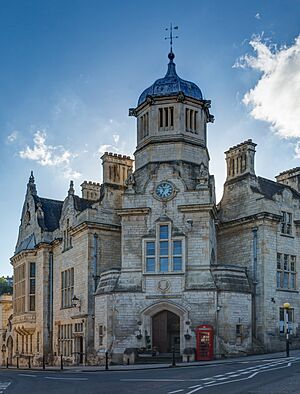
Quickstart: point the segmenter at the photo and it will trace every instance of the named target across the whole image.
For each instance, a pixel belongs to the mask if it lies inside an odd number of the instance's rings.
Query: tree
[[[11,287],[5,277],[0,277],[0,295],[5,294],[12,294],[13,290],[12,285]]]

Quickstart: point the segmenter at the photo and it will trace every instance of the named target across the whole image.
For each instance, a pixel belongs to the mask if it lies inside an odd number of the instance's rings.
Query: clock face
[[[161,199],[166,199],[170,198],[173,194],[174,190],[174,188],[172,184],[168,182],[161,182],[156,188],[155,192],[157,196]]]

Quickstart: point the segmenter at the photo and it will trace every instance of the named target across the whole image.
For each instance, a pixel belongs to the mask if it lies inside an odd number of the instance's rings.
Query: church
[[[209,169],[209,153],[207,145],[207,128],[214,118],[210,111],[211,101],[204,98],[198,85],[178,77],[174,61],[175,56],[171,48],[165,76],[143,91],[135,108],[129,108],[129,115],[136,118],[137,144],[133,160],[129,156],[106,152],[102,157],[103,175],[102,183],[83,181],[81,196],[76,195],[72,180],[64,202],[39,196],[33,174],[29,177],[15,252],[11,260],[14,270],[13,312],[4,339],[4,351],[11,364],[24,360],[29,355],[37,366],[45,355],[49,363],[58,363],[61,357],[69,364],[101,364],[107,351],[113,362],[136,362],[141,354],[163,355],[175,351],[184,360],[197,358],[200,331],[209,330],[212,357],[216,358],[260,352],[284,350],[285,344],[285,329],[287,324],[295,347],[300,346],[299,329],[300,304],[299,291],[300,193],[300,167],[284,171],[273,181],[255,175],[255,143],[250,139],[226,150],[227,177],[221,202],[216,203],[214,178]],[[290,305],[286,323],[283,305],[287,301]],[[201,339],[207,342],[207,332]]]

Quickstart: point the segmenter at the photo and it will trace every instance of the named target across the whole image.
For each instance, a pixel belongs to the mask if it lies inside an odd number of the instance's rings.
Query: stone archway
[[[7,352],[8,364],[11,365],[12,365],[13,353],[13,340],[11,336],[9,336],[7,342]]]
[[[184,324],[188,319],[188,311],[179,305],[169,301],[161,301],[153,304],[141,311],[141,317],[143,332],[145,333],[145,337],[151,338],[151,345],[158,348],[159,352],[163,353],[171,351],[172,346],[175,346],[175,350],[182,352],[185,347],[184,330]],[[164,338],[159,339],[160,335]]]

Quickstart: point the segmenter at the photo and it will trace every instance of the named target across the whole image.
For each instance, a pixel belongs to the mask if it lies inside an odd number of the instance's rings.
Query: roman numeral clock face
[[[160,182],[162,183],[158,184],[155,190],[155,193],[158,198],[164,200],[170,199],[174,194],[174,187],[171,183],[167,182]]]

